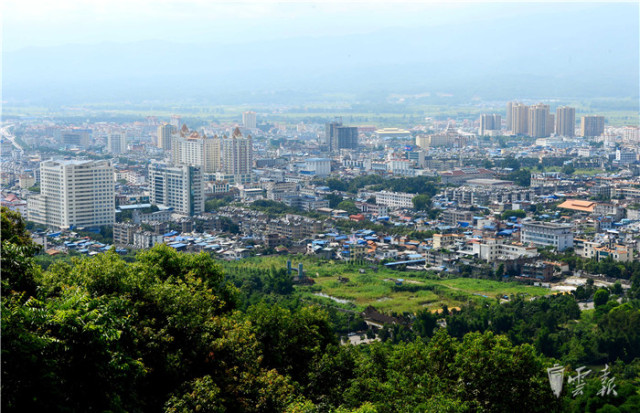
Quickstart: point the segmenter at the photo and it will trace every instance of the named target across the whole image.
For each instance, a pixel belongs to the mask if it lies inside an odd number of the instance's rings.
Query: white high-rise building
[[[252,182],[253,154],[252,140],[251,136],[243,137],[238,128],[236,128],[231,137],[222,137],[222,161],[223,171],[225,175],[233,176],[234,184]]]
[[[58,161],[51,160],[40,163],[40,180],[41,194],[29,197],[28,202],[28,210],[27,215],[29,220],[50,227],[60,229],[66,229],[78,227],[94,227],[113,224],[115,220],[114,168],[108,160],[89,161],[81,160],[72,160]]]
[[[529,106],[519,103],[512,103],[511,108],[511,117],[510,121],[511,125],[511,130],[513,135],[529,135]]]
[[[486,135],[492,133],[488,131],[496,131],[500,131],[501,127],[501,121],[502,119],[500,115],[496,114],[481,114],[481,123],[479,131],[479,135]]]
[[[171,141],[172,135],[177,131],[176,127],[171,124],[166,124],[166,123],[158,127],[157,134],[157,146],[162,149],[168,150],[171,149]]]
[[[171,146],[173,164],[202,166],[204,173],[214,173],[220,171],[221,167],[221,140],[218,136],[208,137],[204,134],[200,135],[197,131],[189,132],[188,128],[184,125],[180,133],[173,136]]]
[[[313,172],[315,176],[324,177],[330,175],[331,171],[331,159],[327,158],[308,158],[305,163],[305,170]]]
[[[245,128],[252,129],[256,129],[257,123],[257,117],[255,112],[251,111],[246,111],[248,112],[243,112],[243,116],[242,117],[243,121],[243,125]]]
[[[127,143],[126,134],[122,133],[110,133],[107,138],[107,148],[110,153],[115,154],[119,154],[127,152]]]
[[[575,108],[571,107],[561,106],[556,109],[556,125],[555,132],[557,136],[575,137]]]
[[[553,129],[551,125],[553,121],[549,112],[549,105],[539,103],[529,108],[528,123],[528,135],[532,137],[541,138],[549,136]]]
[[[511,131],[512,129],[512,109],[515,102],[509,101],[511,102],[507,102],[506,109],[506,130]]]
[[[204,193],[203,174],[201,166],[178,165],[171,165],[159,162],[152,162],[149,167],[149,177],[150,201],[152,204],[161,205],[174,208],[174,212],[192,216],[201,214],[204,210]]]

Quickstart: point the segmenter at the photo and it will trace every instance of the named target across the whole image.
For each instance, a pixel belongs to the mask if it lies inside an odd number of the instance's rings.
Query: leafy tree
[[[637,380],[640,375],[640,303],[632,298],[623,304],[602,299],[595,312],[581,312],[573,295],[542,296],[534,300],[515,295],[505,305],[493,300],[471,302],[459,311],[442,311],[448,328],[438,328],[436,315],[426,310],[416,313],[413,326],[387,325],[377,335],[386,341],[360,346],[338,345],[336,334],[363,328],[361,316],[317,307],[304,307],[284,270],[225,264],[228,274],[224,276],[220,265],[207,254],[181,254],[163,244],[140,253],[129,263],[112,250],[96,257],[59,259],[42,272],[32,262],[30,240],[18,217],[3,216],[2,375],[2,407],[8,411],[156,411],[179,412],[194,411],[301,412],[334,411],[386,412],[407,411],[448,412],[489,411],[609,411],[638,412]],[[610,363],[616,378],[618,397],[593,397],[600,384],[597,378],[587,380],[587,395],[559,400],[550,393],[545,370],[553,361],[544,356],[557,358],[567,365]],[[630,263],[619,268],[622,276],[628,276],[637,287],[638,267]],[[20,288],[19,270],[33,283],[29,289]],[[583,290],[596,288],[591,281]],[[11,251],[22,247],[21,255]]]
[[[413,206],[414,204],[414,209],[415,209],[419,211],[425,211],[429,210],[431,203],[431,198],[427,195],[416,195],[412,200]]]
[[[520,161],[512,156],[509,156],[502,161],[502,167],[507,168],[513,169],[515,171],[519,169],[520,169],[521,165]]]
[[[640,309],[634,307],[629,303],[625,303],[611,310],[598,321],[598,333],[599,349],[608,355],[607,359],[611,362],[619,359],[627,363],[640,356]]]
[[[7,207],[1,207],[1,238],[2,242],[8,242],[20,247],[28,247],[34,253],[38,248],[38,246],[32,242],[30,235],[26,229],[26,225],[19,212],[9,210]]]
[[[268,368],[275,368],[282,374],[290,375],[295,380],[301,383],[306,383],[310,364],[314,358],[319,357],[328,345],[338,343],[331,330],[327,313],[314,307],[304,307],[294,312],[276,305],[270,307],[264,302],[248,309],[247,315],[254,327],[254,331],[262,349],[264,365]]]
[[[209,212],[216,211],[220,208],[224,206],[226,206],[233,202],[234,200],[233,196],[225,196],[221,198],[212,199],[205,202],[205,212]]]
[[[609,292],[607,289],[601,288],[595,292],[593,302],[594,300],[594,305],[595,307],[599,307],[604,305],[608,302],[609,298]]]
[[[612,288],[612,292],[617,295],[620,296],[623,294],[623,289],[621,283],[618,281],[617,281],[613,284]]]
[[[328,345],[324,353],[314,359],[313,364],[309,372],[307,389],[312,400],[316,403],[322,403],[336,406],[342,404],[342,396],[345,390],[349,387],[350,383],[354,378],[357,365],[357,353],[354,347],[348,346],[344,346]]]
[[[327,185],[331,191],[339,191],[343,192],[347,190],[347,184],[342,180],[334,178],[331,178],[327,180]]]
[[[526,345],[515,347],[503,336],[495,336],[491,333],[473,333],[466,335],[456,354],[454,365],[459,375],[457,390],[461,400],[476,401],[482,408],[493,411],[511,411],[520,410],[529,412],[558,410],[558,403],[548,387],[548,380],[545,375],[543,361],[536,356],[532,346]]]
[[[342,202],[343,198],[341,195],[331,193],[331,194],[326,195],[325,197],[329,202],[329,207],[331,208],[335,208]]]
[[[354,201],[352,200],[343,200],[337,205],[337,209],[339,209],[347,211],[347,213],[352,214],[356,214],[360,213],[360,211],[356,206]]]
[[[518,218],[524,218],[526,217],[526,213],[524,210],[520,209],[518,210],[506,210],[501,214],[502,219],[507,219],[513,216],[517,217]]]
[[[293,290],[293,280],[291,276],[287,274],[287,270],[283,268],[278,270],[273,266],[265,279],[264,286],[265,286],[264,291],[268,293],[273,293],[285,295],[290,294]]]
[[[567,175],[572,175],[576,170],[574,166],[570,163],[565,165],[564,165],[562,169],[562,172]]]
[[[519,169],[509,173],[505,178],[512,181],[517,185],[524,187],[529,187],[531,184],[531,172],[527,169]]]
[[[22,292],[26,293],[26,298],[35,294],[36,285],[35,278],[38,271],[33,262],[32,255],[41,248],[32,241],[25,224],[20,214],[5,207],[1,208],[1,230],[0,263],[2,270],[1,289],[3,297],[12,292]]]
[[[416,316],[415,320],[413,324],[413,328],[419,336],[427,338],[430,337],[434,334],[434,331],[438,325],[437,324],[437,316],[430,311],[425,309],[418,312]]]

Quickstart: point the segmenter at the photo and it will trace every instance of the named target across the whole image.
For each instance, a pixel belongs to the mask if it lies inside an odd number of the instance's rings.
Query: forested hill
[[[338,338],[339,320],[333,312],[302,302],[279,273],[267,269],[261,274],[225,276],[216,262],[207,254],[182,254],[162,245],[140,253],[129,263],[113,252],[69,262],[57,261],[44,270],[33,262],[38,247],[32,243],[19,215],[2,209],[2,412],[227,412],[636,412],[640,411],[639,379],[640,373],[639,350],[640,312],[637,299],[620,304],[603,300],[590,318],[583,321],[572,296],[542,298],[533,303],[521,300],[509,306],[494,305],[441,315],[448,325],[443,329],[428,311],[413,316],[413,328],[395,325],[389,340],[361,346],[341,345]],[[551,393],[546,369],[558,361],[564,363],[571,377],[582,362],[591,358],[599,365],[588,367],[595,371],[608,362],[617,394],[597,395],[602,383],[596,372],[587,377],[583,395],[572,396],[573,385],[566,384],[560,399]]]

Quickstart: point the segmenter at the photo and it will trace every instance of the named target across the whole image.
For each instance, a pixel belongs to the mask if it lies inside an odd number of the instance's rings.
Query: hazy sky
[[[207,0],[3,0],[3,51],[12,51],[31,46],[52,46],[77,43],[128,42],[144,40],[163,40],[184,43],[217,42],[222,43],[241,43],[258,39],[265,40],[304,36],[320,36],[365,33],[384,28],[413,28],[435,26],[467,21],[471,23],[481,20],[565,13],[588,13],[596,4],[585,2],[558,3],[552,2],[525,3],[512,1],[508,3],[472,1],[457,2],[407,1],[399,2],[370,0],[345,2],[326,0],[319,2],[246,1],[226,2]]]
[[[2,0],[2,77],[4,101],[92,102],[192,97],[226,102],[230,99],[272,99],[273,94],[282,93],[283,101],[300,92],[301,101],[335,93],[356,93],[364,99],[380,100],[384,93],[408,93],[441,92],[461,98],[509,99],[520,96],[535,98],[617,96],[634,98],[638,95],[639,7],[638,1],[610,2],[447,2],[374,0],[341,2],[335,1],[307,2],[179,0]]]

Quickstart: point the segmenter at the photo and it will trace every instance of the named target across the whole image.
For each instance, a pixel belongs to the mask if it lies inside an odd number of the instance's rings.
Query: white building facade
[[[93,227],[105,225],[112,225],[115,221],[115,185],[113,179],[114,169],[109,160],[89,161],[75,160],[57,161],[52,160],[42,162],[40,167],[41,181],[41,194],[28,198],[28,220],[58,229],[67,229],[77,227]]]
[[[204,210],[204,191],[202,167],[198,166],[180,165],[168,165],[164,163],[154,162],[149,165],[149,175],[150,203],[157,205],[161,205],[173,208],[175,212],[192,216],[201,214]]]
[[[521,242],[529,243],[540,246],[552,246],[560,252],[573,247],[573,239],[572,226],[568,224],[549,223],[545,222],[532,221],[523,223]]]
[[[314,172],[314,175],[317,176],[324,177],[330,175],[331,171],[331,160],[327,158],[310,158],[306,160],[305,165],[306,170],[309,171]]]
[[[376,204],[385,205],[391,208],[413,208],[413,203],[412,201],[416,194],[393,192],[381,191],[373,194],[376,199]]]

